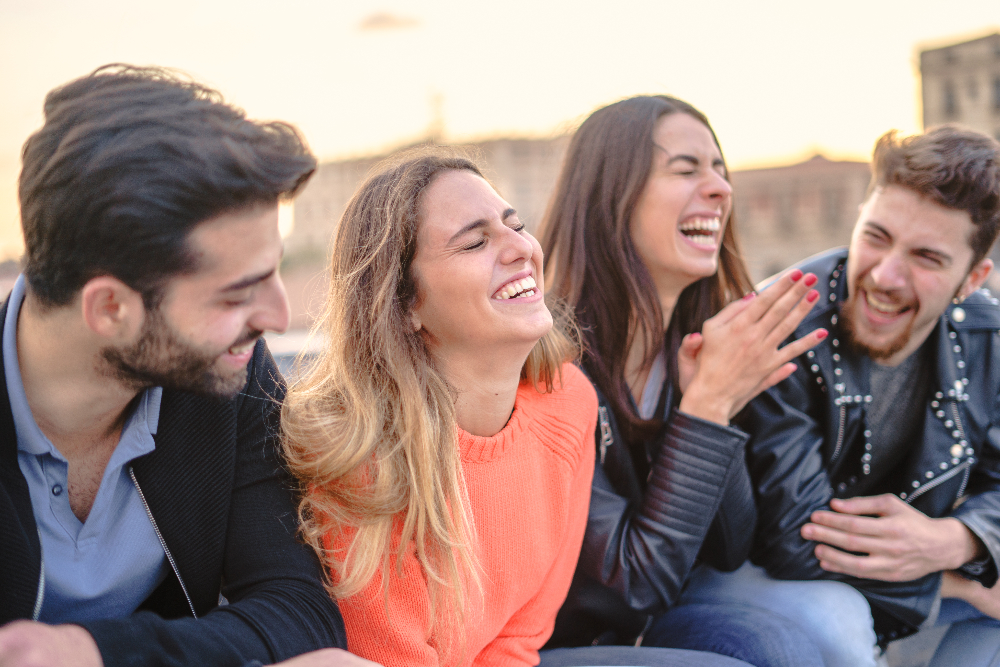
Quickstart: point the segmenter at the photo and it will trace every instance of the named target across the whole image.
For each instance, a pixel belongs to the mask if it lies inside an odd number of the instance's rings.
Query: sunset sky
[[[507,0],[503,2],[366,0],[205,1],[189,0],[155,3],[120,0],[0,0],[0,259],[21,253],[16,193],[20,146],[40,122],[45,92],[104,63],[115,61],[176,67],[217,88],[252,117],[287,120],[301,127],[318,156],[329,159],[386,150],[424,136],[438,106],[447,140],[467,140],[498,136],[545,136],[570,130],[598,106],[637,93],[669,93],[688,100],[709,115],[732,167],[770,165],[803,158],[819,150],[831,157],[866,159],[877,136],[892,127],[911,133],[921,128],[917,50],[1000,31],[1000,8],[995,0],[844,0],[834,3],[770,0],[730,2]]]

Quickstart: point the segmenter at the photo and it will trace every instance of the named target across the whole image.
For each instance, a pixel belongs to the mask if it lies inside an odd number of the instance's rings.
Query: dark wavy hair
[[[297,131],[286,123],[249,121],[242,110],[224,103],[220,93],[168,69],[112,64],[53,90],[45,97],[43,125],[23,146],[19,194],[26,251],[25,272],[31,291],[48,307],[68,304],[88,280],[99,275],[112,275],[142,294],[147,309],[156,306],[168,277],[196,269],[196,259],[185,244],[190,231],[199,223],[224,213],[276,202],[280,197],[293,195],[315,170],[316,160]]]
[[[681,112],[701,121],[716,139],[705,115],[686,102],[667,96],[640,96],[626,99],[597,110],[580,126],[570,143],[563,168],[543,223],[542,244],[545,255],[545,274],[552,283],[552,291],[574,307],[584,343],[583,367],[611,403],[617,420],[629,439],[648,436],[662,425],[660,419],[642,420],[634,409],[624,374],[628,350],[637,336],[646,341],[663,341],[669,359],[674,359],[683,336],[701,330],[703,323],[727,303],[753,289],[738,247],[734,220],[731,214],[723,236],[718,272],[689,286],[681,293],[665,332],[658,292],[630,236],[631,219],[653,165],[653,131],[660,117]],[[651,343],[644,364],[651,365],[661,348]],[[676,364],[668,364],[672,381],[677,385]]]
[[[871,179],[866,199],[879,187],[898,185],[924,196],[948,208],[968,212],[976,228],[969,240],[973,252],[972,267],[988,254],[1000,231],[1000,143],[985,134],[956,125],[943,125],[930,129],[926,133],[899,139],[896,131],[889,131],[879,139],[874,150]]]

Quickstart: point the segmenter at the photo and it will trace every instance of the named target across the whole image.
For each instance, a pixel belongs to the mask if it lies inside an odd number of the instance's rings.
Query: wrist
[[[677,409],[682,413],[725,426],[729,426],[730,406],[718,396],[709,396],[702,393],[699,388],[692,384],[682,397]]]
[[[947,517],[937,520],[946,528],[944,544],[949,547],[942,559],[941,570],[956,570],[968,563],[986,557],[988,553],[983,544],[967,526],[959,520],[952,517]]]

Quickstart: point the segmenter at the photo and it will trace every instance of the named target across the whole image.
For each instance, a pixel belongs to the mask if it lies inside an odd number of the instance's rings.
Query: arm
[[[231,604],[215,607],[195,620],[189,616],[168,620],[150,611],[141,611],[127,618],[96,621],[83,624],[96,640],[106,665],[240,665],[255,659],[267,664],[317,649],[347,645],[338,610],[323,588],[319,563],[311,549],[297,539],[296,502],[293,483],[284,472],[278,449],[278,402],[283,396],[283,382],[266,347],[260,342],[251,363],[249,384],[236,402],[234,459],[231,469],[219,464],[219,470],[230,470],[231,479],[225,473],[210,476],[228,493],[228,510],[219,525],[225,526],[224,551],[219,554],[219,564],[197,563],[190,567],[186,583],[190,590],[209,590],[221,584],[221,592]],[[219,540],[219,535],[200,535],[191,528],[184,536],[187,540]],[[225,511],[223,506],[214,508],[186,508],[210,515],[212,510]],[[223,444],[219,444],[218,457],[228,456]]]
[[[579,566],[582,573],[619,593],[630,607],[647,613],[663,611],[674,603],[693,565],[721,501],[730,470],[737,465],[747,436],[737,429],[708,422],[674,411],[668,421],[659,454],[653,464],[645,493],[638,507],[616,492],[601,465],[595,469],[590,505],[590,514]],[[611,446],[620,448],[618,458],[629,458],[620,441]],[[598,429],[596,436],[600,445],[601,433]]]

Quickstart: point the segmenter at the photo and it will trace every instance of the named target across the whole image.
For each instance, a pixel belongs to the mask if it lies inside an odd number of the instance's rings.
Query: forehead
[[[653,131],[653,141],[671,154],[689,154],[697,156],[703,156],[708,155],[714,158],[721,158],[721,153],[708,127],[703,123],[689,114],[681,112],[674,112],[661,117],[657,122]]]
[[[190,233],[187,240],[188,249],[195,255],[197,269],[190,278],[226,280],[238,279],[246,275],[271,269],[282,255],[282,243],[278,226],[278,207],[276,203],[222,214],[198,224]]]
[[[499,219],[509,206],[483,178],[468,170],[449,170],[436,175],[424,192],[420,202],[420,222],[417,236],[429,241],[446,242],[453,234],[474,221]]]
[[[870,222],[876,224],[892,235],[895,241],[908,245],[946,249],[953,257],[959,257],[964,252],[972,253],[970,242],[975,228],[968,211],[948,208],[910,189],[895,185],[888,185],[875,190],[863,207],[858,222],[858,231]]]

